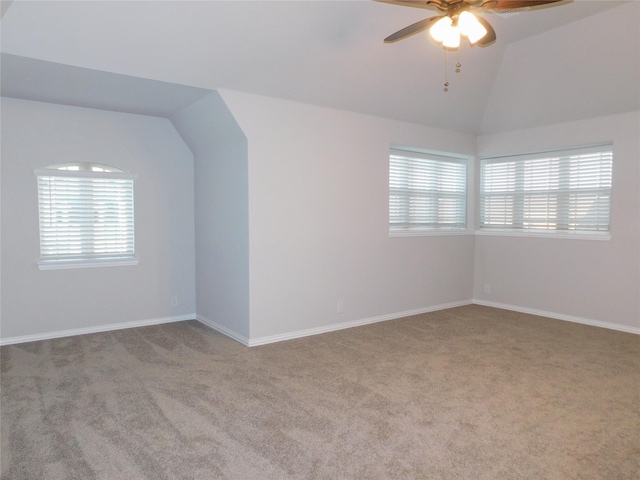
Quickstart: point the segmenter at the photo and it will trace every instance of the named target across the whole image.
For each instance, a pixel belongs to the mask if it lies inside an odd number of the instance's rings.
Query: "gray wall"
[[[338,325],[377,320],[472,301],[474,239],[470,231],[467,235],[391,238],[388,234],[388,160],[390,143],[420,147],[474,156],[475,136],[342,111],[235,92],[221,91],[222,96],[248,139],[249,155],[250,300],[251,340],[257,343],[334,328]],[[344,313],[337,313],[337,304],[344,301]]]
[[[569,319],[640,332],[640,149],[640,111],[581,121],[478,137],[478,152],[480,156],[488,156],[537,151],[612,141],[614,154],[611,215],[611,237],[609,241],[550,238],[521,238],[501,236],[477,236],[476,241],[474,298],[484,303],[495,304],[509,308],[524,309]],[[491,284],[491,294],[485,293],[484,284]]]
[[[246,343],[249,337],[249,262],[248,177],[247,140],[218,93],[214,92],[171,117],[171,121],[194,153],[195,193],[196,294],[198,319]]]
[[[193,156],[167,119],[12,99],[2,98],[2,126],[1,313],[3,339],[33,335],[46,335],[50,332],[102,330],[114,324],[169,321],[193,317],[195,310],[194,277]],[[136,250],[139,260],[138,266],[126,266],[40,271],[36,264],[39,258],[38,214],[35,169],[52,164],[72,161],[91,161],[113,165],[136,174],[135,190]],[[171,307],[171,296],[178,296],[178,307]]]
[[[475,301],[637,332],[640,325],[640,167],[639,112],[479,137],[352,113],[224,90],[205,97],[169,120],[2,98],[2,338],[114,327],[123,322],[165,321],[193,316],[251,345]],[[614,142],[614,174],[611,241],[474,236],[472,230],[463,235],[392,238],[388,237],[388,152],[390,143],[469,155],[494,155],[586,144],[601,141]],[[38,224],[34,168],[61,161],[88,160],[113,164],[137,174],[136,203],[138,266],[50,271],[38,271]],[[169,307],[172,294],[180,298],[178,309]],[[345,312],[337,313],[337,303],[343,302]],[[491,284],[491,293],[485,293],[484,284]]]

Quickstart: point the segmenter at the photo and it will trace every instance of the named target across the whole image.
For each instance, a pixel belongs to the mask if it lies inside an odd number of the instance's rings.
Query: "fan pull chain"
[[[444,92],[448,92],[449,83],[448,80],[448,52],[446,48],[445,49],[445,77],[444,88]]]
[[[449,88],[448,73],[448,49],[444,48],[445,52],[445,73],[444,92],[448,92]],[[460,73],[462,64],[461,65],[460,56],[460,49],[457,49],[456,52],[457,55],[457,59],[455,73]]]

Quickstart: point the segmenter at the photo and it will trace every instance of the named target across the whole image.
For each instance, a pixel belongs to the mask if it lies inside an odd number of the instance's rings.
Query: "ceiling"
[[[513,102],[528,102],[530,112],[537,99],[519,88],[520,81],[505,65],[505,59],[523,62],[519,69],[535,68],[523,60],[522,52],[539,62],[560,56],[569,77],[552,86],[559,100],[517,127],[592,115],[595,104],[599,114],[610,114],[618,110],[640,108],[640,44],[637,40],[640,18],[622,19],[628,31],[617,25],[616,8],[629,8],[629,1],[567,0],[555,6],[516,13],[484,15],[497,32],[497,42],[487,47],[468,47],[448,56],[423,33],[393,44],[383,44],[384,37],[414,22],[438,14],[429,10],[396,6],[368,0],[222,1],[2,1],[2,95],[13,97],[167,117],[212,90],[227,89],[314,104],[475,134],[514,127],[513,120],[502,110],[503,96]],[[612,73],[593,73],[602,70],[595,65],[586,73],[603,76],[585,86],[580,78],[571,78],[572,62],[595,63],[580,51],[585,41],[560,32],[592,30],[594,19],[604,18],[614,37],[617,29],[629,39],[613,68],[623,65],[624,81],[612,92],[605,79]],[[619,49],[606,48],[598,62],[620,53]],[[456,60],[463,64],[460,73],[453,73]],[[607,29],[595,41],[607,42]],[[443,89],[445,78],[451,82],[448,93]],[[559,49],[551,38],[563,39]]]
[[[52,103],[163,117],[168,117],[211,92],[211,90],[130,76],[83,68],[2,53],[1,59],[2,73],[1,91],[3,96]]]

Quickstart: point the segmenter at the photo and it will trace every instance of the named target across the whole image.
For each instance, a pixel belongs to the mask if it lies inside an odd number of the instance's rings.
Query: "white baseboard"
[[[74,329],[37,334],[4,338],[0,339],[0,345],[7,345],[87,334],[154,325],[195,319],[207,326],[249,347],[256,346],[335,331],[360,326],[426,313],[467,305],[474,304],[508,310],[609,329],[635,334],[640,334],[640,327],[635,327],[594,320],[551,312],[495,302],[474,299],[472,300],[455,302],[368,318],[319,327],[252,339],[247,338],[201,315],[191,314],[137,321],[119,323],[86,328]]]
[[[370,324],[436,311],[471,304],[471,300],[439,305],[374,317],[346,322],[308,329],[301,330],[275,335],[249,339],[230,331],[226,328],[208,319],[199,316],[197,319],[206,325],[236,340],[245,345],[250,347],[262,345],[314,335]]]
[[[471,304],[471,300],[467,301],[455,302],[418,309],[400,312],[358,320],[329,325],[327,326],[302,330],[276,335],[257,338],[249,340],[249,346],[255,346],[314,335],[345,329],[411,316]]]
[[[11,337],[0,339],[0,345],[7,345],[37,341],[58,338],[117,330],[131,328],[155,325],[180,321],[191,320],[196,318],[195,313],[176,316],[137,321],[126,322],[104,325],[93,327],[56,331],[39,334]]]
[[[482,300],[474,299],[473,304],[530,314],[549,318],[577,323],[635,334],[640,334],[640,327],[627,326],[609,322],[605,322],[557,313],[512,305]]]
[[[208,318],[201,315],[196,315],[196,320],[209,327],[233,339],[246,346],[250,346],[250,340],[247,338],[219,324]]]

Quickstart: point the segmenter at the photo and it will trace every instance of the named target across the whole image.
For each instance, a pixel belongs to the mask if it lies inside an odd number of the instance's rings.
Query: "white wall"
[[[388,238],[388,156],[390,143],[474,155],[475,137],[452,132],[303,104],[222,90],[221,95],[248,139],[249,157],[250,291],[251,338],[254,342],[307,330],[329,328],[340,323],[364,321],[468,301],[472,298],[473,265],[473,236]],[[344,313],[337,314],[338,301],[344,301]]]
[[[469,235],[392,238],[388,237],[388,150],[391,143],[474,156],[476,137],[347,112],[229,91],[214,93],[172,117],[173,124],[165,119],[2,98],[2,221],[1,323],[3,340],[71,331],[109,328],[117,324],[199,317],[246,343],[253,344],[476,301],[634,331],[640,326],[640,117],[639,112],[477,137],[478,155],[508,154],[611,140],[614,144],[614,176],[611,241],[523,238]],[[136,174],[136,240],[139,266],[47,271],[37,270],[38,248],[37,196],[34,169],[54,163],[86,159],[115,165]],[[179,296],[179,307],[170,308],[170,296]],[[344,302],[344,313],[335,311],[338,301]],[[484,294],[484,284],[491,284],[491,294]]]
[[[172,116],[171,121],[194,153],[195,197],[196,288],[197,313],[200,320],[246,343],[249,337],[249,260],[248,177],[247,140],[218,93],[214,92]]]
[[[193,317],[195,310],[194,279],[193,156],[167,119],[11,99],[2,97],[2,171],[1,332],[3,340],[46,335],[51,332],[100,330],[111,325],[126,322],[152,322]],[[52,164],[72,161],[91,161],[113,165],[136,174],[135,191],[136,251],[140,263],[136,266],[126,266],[40,271],[36,264],[39,258],[38,214],[35,169]],[[178,296],[179,306],[171,307],[170,298]]]
[[[614,158],[611,215],[611,241],[476,236],[474,298],[481,301],[537,311],[571,319],[639,332],[640,325],[640,111],[581,121],[478,137],[478,156],[486,156],[535,151],[613,141]],[[491,294],[484,293],[484,283],[491,285]]]

